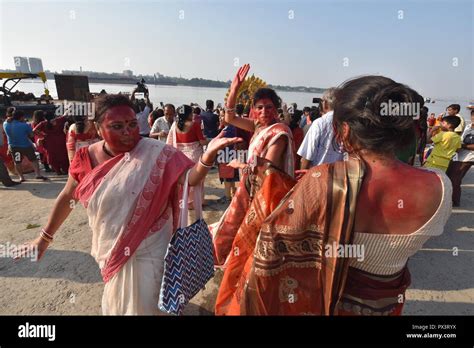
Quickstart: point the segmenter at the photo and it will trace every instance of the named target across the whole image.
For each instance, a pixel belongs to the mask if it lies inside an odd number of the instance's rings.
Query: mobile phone
[[[312,103],[316,104],[317,103],[321,103],[322,99],[318,97],[314,97],[312,101]]]

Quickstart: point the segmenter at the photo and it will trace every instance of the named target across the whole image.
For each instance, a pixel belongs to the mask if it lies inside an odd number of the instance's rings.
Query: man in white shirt
[[[322,102],[322,106],[323,116],[313,121],[297,153],[301,156],[301,170],[305,169],[325,163],[331,163],[336,161],[343,160],[343,154],[339,152],[334,148],[333,141],[334,136],[333,125],[333,111],[335,100],[335,88],[330,88],[323,93]]]
[[[173,104],[166,104],[164,107],[164,116],[157,119],[154,123],[151,129],[150,133],[150,137],[157,139],[161,141],[166,142],[168,134],[172,125],[174,121],[175,115],[175,108]]]
[[[135,95],[136,91],[133,91],[131,98],[132,102],[134,102],[136,106],[136,116],[138,121],[140,136],[148,137],[150,133],[150,127],[148,123],[148,116],[153,109],[153,105],[151,103],[149,99],[148,92],[144,92],[145,100],[136,100]]]

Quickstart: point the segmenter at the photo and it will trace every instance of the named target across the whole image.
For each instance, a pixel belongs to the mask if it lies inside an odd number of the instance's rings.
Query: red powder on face
[[[277,108],[273,104],[272,99],[265,98],[260,100],[250,109],[250,118],[255,119],[263,126],[267,126],[274,123],[278,116]],[[271,105],[273,106],[271,110],[264,108],[260,110],[256,109],[256,105]]]
[[[100,126],[102,138],[104,139],[111,151],[117,154],[131,151],[137,144],[141,138],[139,132],[138,124],[135,113],[129,106],[116,106],[108,109]]]

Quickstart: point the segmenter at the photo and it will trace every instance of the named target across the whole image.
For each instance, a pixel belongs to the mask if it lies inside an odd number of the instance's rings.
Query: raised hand
[[[230,145],[243,141],[243,139],[238,137],[228,138],[224,138],[224,131],[221,131],[218,136],[211,140],[207,146],[207,148],[206,152],[210,153],[211,154],[217,154],[218,151],[225,148]]]
[[[241,67],[240,67],[235,76],[231,84],[229,96],[227,102],[227,107],[234,107],[235,105],[236,100],[238,91],[240,87],[245,80],[248,73],[250,69],[250,65],[249,64],[245,64]]]

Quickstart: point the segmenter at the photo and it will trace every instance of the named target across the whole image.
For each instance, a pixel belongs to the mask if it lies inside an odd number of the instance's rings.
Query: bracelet
[[[51,234],[47,233],[45,229],[43,227],[41,231],[41,232],[45,234],[44,235],[48,237],[49,237],[52,241],[53,237]]]
[[[199,160],[199,163],[204,167],[210,169],[212,168],[212,164],[210,165],[207,164],[202,161],[202,155]]]
[[[53,242],[53,239],[46,236],[43,231],[40,234],[40,238],[44,240],[45,241],[50,244],[51,243]]]
[[[229,108],[226,106],[225,105],[224,110],[227,112],[235,112],[235,107],[231,108]]]

